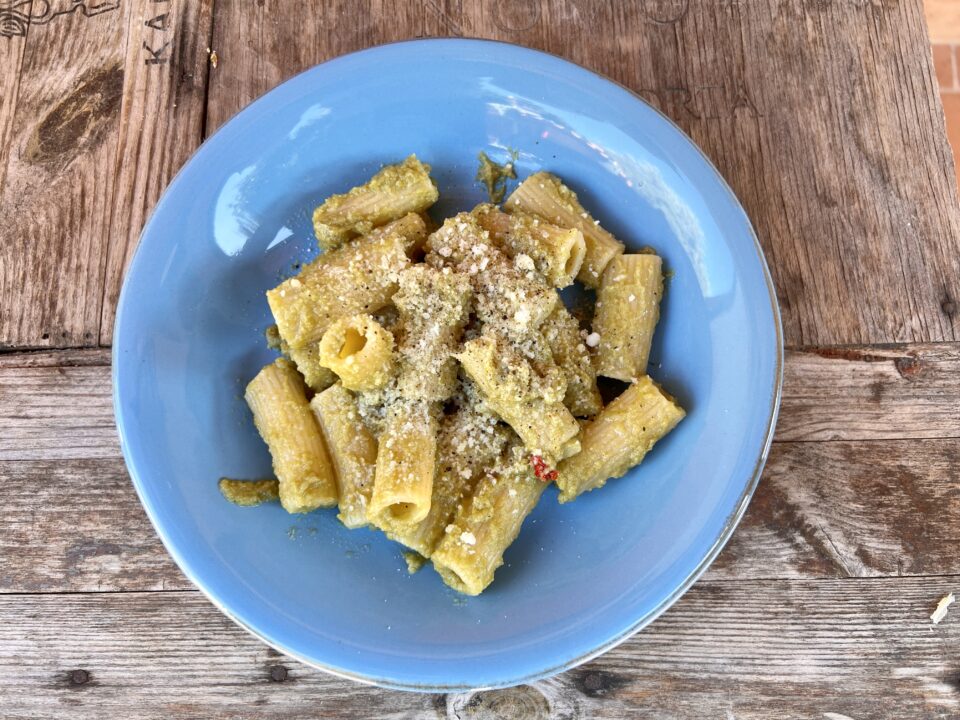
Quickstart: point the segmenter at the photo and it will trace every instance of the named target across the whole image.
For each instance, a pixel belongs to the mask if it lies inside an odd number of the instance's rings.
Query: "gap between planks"
[[[747,579],[707,575],[697,581],[693,587],[700,585],[708,586],[741,585],[746,582],[769,583],[785,583],[797,581],[824,582],[870,582],[896,580],[918,580],[945,581],[960,580],[960,573],[931,573],[914,575],[856,576],[812,578],[800,578],[777,576],[755,576]],[[100,590],[50,591],[11,591],[0,588],[0,598],[32,598],[119,595],[149,595],[156,594],[207,597],[198,588],[191,586],[185,587],[135,589],[115,588]],[[958,588],[955,592],[960,593],[960,582],[957,582]],[[931,606],[931,610],[936,605],[937,597]]]

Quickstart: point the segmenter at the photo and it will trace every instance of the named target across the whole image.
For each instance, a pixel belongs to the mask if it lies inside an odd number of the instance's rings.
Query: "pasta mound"
[[[220,481],[225,497],[246,506],[278,497],[289,512],[304,512],[336,504],[345,527],[372,525],[402,545],[411,573],[428,561],[454,590],[473,595],[484,591],[547,485],[555,481],[563,503],[626,473],[684,417],[684,410],[645,373],[663,290],[662,264],[656,253],[631,254],[580,205],[577,195],[556,176],[541,171],[528,176],[501,206],[485,203],[445,219],[438,227],[424,212],[440,197],[428,166],[412,155],[399,164],[385,166],[366,183],[329,198],[314,210],[314,227],[323,254],[266,294],[276,325],[266,330],[268,345],[284,356],[260,371],[245,391],[256,426],[271,452],[276,481]],[[584,327],[565,306],[557,291],[577,281],[599,292],[591,328]],[[598,373],[630,383],[617,398],[604,407],[597,384]]]

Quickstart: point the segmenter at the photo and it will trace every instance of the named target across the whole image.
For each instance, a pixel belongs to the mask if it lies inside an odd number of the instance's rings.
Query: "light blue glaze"
[[[115,332],[114,373],[116,414],[126,460],[145,508],[178,565],[222,610],[276,648],[335,673],[398,688],[434,690],[511,685],[562,671],[620,642],[666,609],[700,574],[729,536],[749,500],[769,444],[778,404],[782,347],[775,298],[762,255],[745,214],[724,182],[697,148],[665,118],[621,87],[558,58],[510,45],[462,39],[393,44],[339,58],[299,75],[249,106],[204,144],[169,187],[145,229],[123,289]],[[508,148],[519,150],[519,176],[544,168],[556,172],[578,191],[584,205],[632,249],[655,246],[671,270],[650,373],[679,398],[690,414],[635,471],[563,507],[551,489],[525,525],[492,586],[480,598],[460,599],[429,568],[408,577],[398,547],[372,531],[343,529],[330,510],[290,517],[276,505],[240,509],[224,501],[216,488],[219,476],[254,478],[270,476],[269,457],[242,398],[245,383],[273,356],[262,340],[271,318],[263,293],[315,253],[310,211],[321,199],[364,180],[384,162],[398,161],[412,151],[432,165],[442,193],[441,215],[468,208],[484,197],[474,178],[480,149],[502,161]]]

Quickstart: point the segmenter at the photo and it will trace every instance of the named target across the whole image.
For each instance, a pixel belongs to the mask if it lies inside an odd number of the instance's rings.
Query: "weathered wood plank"
[[[0,192],[0,269],[4,311],[0,313],[0,347],[85,346],[97,345],[102,287],[102,266],[105,256],[114,173],[112,163],[123,83],[124,22],[119,1],[101,2],[102,13],[60,12],[64,3],[37,3],[28,27],[16,103],[0,124],[11,122],[13,129],[6,154],[5,180]]]
[[[775,442],[765,475],[743,523],[709,577],[721,579],[911,575],[960,572],[960,439],[897,440],[916,434],[907,420],[955,434],[953,427],[934,423],[937,413],[956,405],[960,376],[955,367],[960,351],[956,346],[877,348],[865,359],[863,350],[844,350],[844,354],[791,352],[786,363],[793,390],[813,388],[855,398],[864,382],[853,368],[891,366],[879,378],[880,411],[890,422],[883,440],[866,440]],[[120,458],[113,421],[106,350],[0,355],[0,461],[0,486],[5,487],[5,513],[0,515],[0,547],[36,542],[30,553],[5,553],[0,592],[80,591],[190,587],[169,560],[143,515]],[[785,427],[863,428],[876,409],[872,400],[817,404],[813,399],[799,409],[786,403],[780,420]],[[33,524],[47,529],[41,536],[31,532]],[[84,553],[93,560],[76,563]],[[790,419],[801,412],[804,422]]]
[[[960,344],[906,346],[830,348],[788,352],[784,368],[783,398],[776,438],[781,441],[838,440],[875,440],[901,438],[931,438],[960,437],[960,404],[957,399],[960,388]]]
[[[441,14],[449,18],[450,14],[441,9],[442,1],[426,0],[423,9],[416,3],[388,3],[381,0],[337,0],[321,3],[278,0],[261,0],[253,6],[244,0],[217,0],[212,44],[221,61],[216,71],[210,74],[207,132],[212,133],[242,108],[287,78],[322,61],[373,45],[409,38],[423,33],[425,19]]]
[[[3,513],[0,519],[0,554],[4,559],[0,571],[0,592],[36,592],[192,589],[191,585],[174,565],[140,506],[122,460],[116,458],[61,461],[11,462],[0,461],[0,485],[3,489]]]
[[[111,360],[111,349],[84,349],[40,350],[29,352],[0,353],[0,369],[36,367],[55,368],[59,367],[92,366],[109,367]]]
[[[92,346],[112,340],[112,323],[123,271],[147,214],[172,176],[201,140],[212,0],[105,0],[75,5],[76,11],[57,14],[62,3],[42,3],[47,12],[29,23],[18,92],[0,104],[0,142],[4,128],[14,128],[0,153],[5,180],[0,191],[0,221],[5,239],[0,245],[0,289],[8,312],[0,313],[0,347],[59,347]]]
[[[680,124],[706,150],[744,202],[768,254],[783,309],[786,339],[791,346],[957,339],[960,295],[960,213],[920,0],[891,3],[844,0],[816,3],[788,0],[754,2],[695,3],[684,0],[636,0],[630,3],[586,3],[573,0],[543,0],[523,2],[423,0],[419,11],[366,1],[348,10],[335,3],[313,12],[266,0],[253,9],[238,0],[224,0],[217,5],[214,41],[225,62],[210,81],[209,128],[215,128],[253,99],[291,75],[339,53],[403,37],[463,35],[504,40],[547,50],[606,74],[642,95]],[[599,38],[598,42],[570,42],[575,37]]]
[[[780,441],[910,439],[960,437],[960,405],[956,401],[960,387],[960,344],[935,345],[909,345],[877,349],[847,348],[840,350],[792,351],[787,353],[783,399],[776,439]],[[51,355],[32,353],[0,356],[0,426],[8,430],[7,437],[0,436],[0,460],[115,457],[116,438],[110,414],[110,380],[108,367],[41,367],[56,358],[71,358],[74,365],[82,364],[83,354]],[[78,395],[87,399],[67,407],[55,400],[61,394]],[[101,350],[90,356],[100,362],[106,356]],[[72,416],[76,424],[63,423]]]
[[[74,460],[100,458],[117,458],[120,452],[112,408],[110,371],[106,366],[75,366],[71,367],[0,367],[0,460]]]
[[[125,268],[129,263],[148,215],[173,176],[202,141],[210,36],[214,0],[135,0],[128,18],[123,100],[115,164],[115,188],[103,284],[103,299],[99,330],[100,344],[111,345],[115,314]]]
[[[69,717],[182,718],[412,718],[667,718],[694,717],[750,719],[775,716],[787,718],[949,718],[960,712],[960,690],[953,652],[960,640],[960,621],[952,615],[934,629],[928,617],[938,599],[957,586],[957,578],[895,579],[880,580],[768,581],[699,584],[653,625],[623,645],[587,665],[547,681],[509,690],[433,696],[385,691],[326,676],[275,653],[235,626],[196,592],[0,596],[0,670],[4,677],[4,715],[11,720]]]
[[[882,442],[775,443],[763,480],[741,525],[706,577],[711,580],[960,574],[960,439]],[[121,459],[12,461],[0,462],[0,487],[4,488],[4,511],[0,518],[0,556],[5,557],[0,576],[0,592],[77,592],[125,590],[185,589],[192,587],[169,558],[142,511]]]
[[[709,572],[708,578],[859,577],[960,573],[960,440],[843,442],[774,443],[761,483],[741,524],[728,545]]]
[[[17,102],[21,68],[26,40],[27,27],[22,20],[23,15],[30,16],[32,2],[28,1],[17,11],[17,15],[10,14],[0,29],[0,188],[3,187],[10,147],[10,141],[13,131],[14,114]],[[0,271],[0,298],[6,297],[3,286],[4,274]]]

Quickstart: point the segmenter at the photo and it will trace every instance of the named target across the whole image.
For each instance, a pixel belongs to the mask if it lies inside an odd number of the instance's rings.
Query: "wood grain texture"
[[[211,78],[208,127],[213,129],[278,82],[331,56],[404,37],[460,35],[507,40],[552,52],[603,73],[629,87],[670,116],[702,146],[734,188],[754,222],[768,256],[782,305],[786,340],[792,346],[957,339],[960,290],[960,211],[920,0],[895,2],[773,0],[713,3],[676,0],[594,3],[571,0],[526,0],[522,2],[437,0],[386,6],[372,0],[310,12],[305,3],[258,2],[255,10],[239,0],[218,2],[214,38],[224,63]],[[598,38],[597,42],[570,42],[575,37]]]
[[[3,488],[3,511],[0,521],[0,592],[79,592],[139,590],[193,589],[169,557],[138,501],[122,459],[42,460],[27,462],[0,461],[0,484]]]
[[[0,370],[10,370],[14,368],[50,368],[84,366],[110,367],[111,359],[111,349],[84,349],[40,350],[28,352],[0,353]]]
[[[17,95],[2,106],[7,116],[0,120],[0,127],[12,121],[3,185],[0,189],[0,287],[4,309],[0,314],[0,347],[97,346],[102,288],[102,264],[105,258],[114,174],[112,164],[123,85],[123,53],[125,34],[119,2],[113,10],[88,17],[81,11],[53,16],[46,23],[33,22],[27,27]]]
[[[0,365],[0,460],[79,460],[99,458],[118,458],[119,445],[114,422],[109,368],[101,366],[47,367],[17,367]]]
[[[199,144],[202,136],[208,46],[213,0],[103,0],[68,13],[50,15],[59,6],[51,3],[49,17],[29,24],[25,38],[0,38],[1,51],[14,62],[18,51],[23,55],[22,67],[14,78],[15,66],[4,63],[0,75],[0,101],[0,234],[0,295],[5,306],[17,311],[0,313],[0,347],[70,347],[109,344],[122,275],[148,213],[176,170]]]
[[[860,577],[960,573],[960,440],[948,425],[945,439],[908,440],[916,431],[906,420],[935,428],[936,409],[955,405],[960,389],[960,374],[951,367],[960,352],[959,346],[910,346],[874,350],[866,361],[861,350],[846,349],[840,358],[833,352],[790,353],[786,363],[793,388],[820,388],[824,377],[841,399],[862,386],[857,372],[842,371],[848,366],[891,364],[894,369],[879,376],[882,411],[891,421],[882,438],[775,442],[760,486],[740,528],[707,577],[714,579]],[[0,515],[0,550],[5,547],[0,592],[74,592],[189,588],[189,583],[171,563],[144,516],[120,458],[110,401],[109,369],[105,350],[0,355],[0,461],[0,487],[4,487],[5,512]],[[874,402],[808,405],[793,409],[785,403],[780,422],[792,426],[870,427],[862,418],[876,412]],[[906,357],[923,369],[907,380],[894,368]],[[791,420],[793,413],[803,413],[804,424]],[[31,551],[17,554],[13,548],[26,544]]]
[[[708,578],[857,577],[960,573],[960,439],[943,440],[911,440],[775,443],[758,490],[733,538],[708,573]]]
[[[26,40],[25,34],[12,35],[0,39],[0,188],[3,187],[11,144],[10,142],[14,126],[13,119],[19,91],[20,74]],[[5,274],[0,271],[0,298],[6,297],[4,290]],[[32,3],[28,2],[24,8],[29,15]],[[19,22],[15,28],[20,29]]]
[[[124,271],[132,257],[142,228],[150,212],[174,175],[200,144],[203,134],[212,14],[214,0],[135,0],[128,18],[123,100],[115,163],[115,188],[103,282],[103,295],[99,331],[100,344],[111,345],[114,320]]]
[[[919,0],[767,0],[590,2],[586,0],[366,0],[317,3],[300,0],[96,0],[99,10],[56,13],[57,3],[24,2],[20,7],[44,9],[17,37],[0,37],[0,349],[109,345],[120,282],[144,220],[168,180],[200,140],[261,93],[314,63],[373,44],[429,35],[491,37],[547,50],[611,76],[666,112],[705,149],[745,204],[767,253],[782,305],[786,339],[788,352],[779,430],[764,477],[741,527],[711,570],[679,603],[645,631],[600,659],[548,681],[502,691],[426,696],[384,691],[329,677],[281,656],[238,629],[194,590],[170,560],[140,507],[123,465],[113,422],[108,350],[0,353],[0,714],[5,718],[584,718],[951,718],[960,716],[960,610],[933,629],[927,620],[938,598],[960,587],[960,345],[960,337],[960,210]],[[219,52],[218,68],[208,66],[207,45]]]
[[[4,677],[4,716],[10,720],[58,718],[209,718],[460,718],[598,718],[817,718],[830,717],[906,719],[956,717],[960,709],[960,679],[954,651],[960,639],[960,621],[952,615],[934,629],[928,618],[938,599],[956,586],[956,578],[755,582],[700,583],[649,628],[601,658],[550,680],[507,690],[430,696],[381,690],[338,679],[300,665],[271,650],[235,626],[196,592],[0,596],[0,672]]]
[[[242,108],[287,78],[322,61],[373,45],[414,37],[421,32],[424,18],[436,13],[430,6],[443,4],[440,0],[426,0],[423,6],[418,2],[389,3],[382,0],[334,0],[330,2],[314,3],[309,0],[258,0],[254,5],[244,0],[217,0],[212,46],[217,50],[220,62],[216,71],[210,74],[207,132],[212,133]]]
[[[776,438],[780,440],[878,440],[896,438],[933,438],[960,437],[960,405],[957,401],[960,372],[960,344],[939,344],[935,345],[831,348],[788,352],[785,364],[782,403]]]

